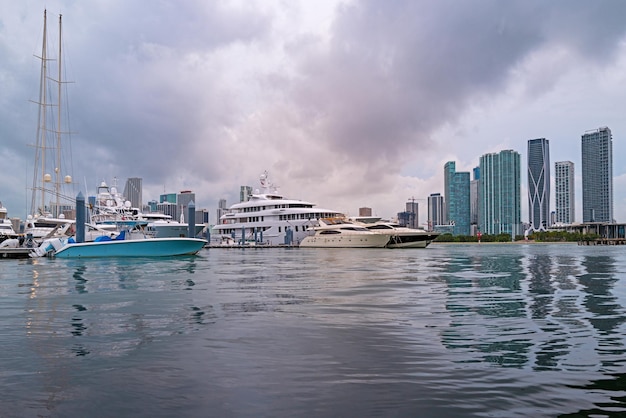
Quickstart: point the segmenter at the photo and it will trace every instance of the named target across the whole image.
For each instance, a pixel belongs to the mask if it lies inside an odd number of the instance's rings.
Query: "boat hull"
[[[425,248],[432,243],[432,242],[439,234],[418,233],[420,234],[401,234],[391,235],[390,239],[387,245],[388,248]]]
[[[320,235],[311,236],[307,237],[301,242],[300,247],[331,248],[384,248],[389,240],[389,236],[381,234],[359,234],[357,235],[330,235],[326,236]]]
[[[151,238],[143,240],[130,240],[76,243],[68,244],[64,246],[55,253],[55,257],[64,258],[110,257],[160,257],[184,255],[192,255],[197,253],[204,247],[207,242],[205,240],[193,238]]]

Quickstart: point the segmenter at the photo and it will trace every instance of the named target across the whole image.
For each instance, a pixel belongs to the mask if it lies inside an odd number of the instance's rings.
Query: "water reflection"
[[[583,287],[583,291],[587,294],[585,298],[584,304],[588,311],[592,314],[590,320],[594,327],[603,334],[610,334],[614,333],[616,328],[624,322],[623,308],[619,303],[616,297],[612,294],[612,290],[617,280],[615,276],[615,259],[610,256],[587,256],[583,258],[582,265],[586,272],[580,276],[579,280]]]
[[[525,317],[525,304],[520,292],[520,280],[524,277],[521,255],[505,255],[491,251],[477,254],[470,257],[456,257],[443,269],[446,274],[447,294],[446,308],[450,313],[450,325],[441,335],[443,344],[451,349],[463,349],[475,354],[474,359],[462,361],[483,361],[507,367],[519,367],[528,361],[527,352],[531,344],[528,340],[519,338],[519,326],[516,319]]]
[[[581,390],[588,393],[591,392],[597,393],[602,392],[609,394],[610,401],[595,402],[595,407],[577,411],[573,413],[561,414],[559,418],[596,417],[605,417],[610,416],[621,417],[626,416],[626,374],[609,374],[608,378],[596,379],[585,385],[578,386],[574,385],[570,385],[571,388]]]
[[[507,367],[521,367],[529,365],[537,370],[587,370],[596,368],[602,351],[603,365],[614,364],[607,352],[615,356],[624,352],[623,339],[619,332],[624,322],[624,310],[612,290],[617,280],[614,257],[591,255],[581,257],[569,256],[559,252],[544,251],[550,247],[528,246],[528,250],[510,254],[503,250],[453,257],[443,265],[442,274],[446,284],[446,309],[450,314],[450,324],[441,334],[443,344],[451,350],[464,350],[473,355],[463,361],[483,361]],[[528,320],[535,326],[528,328]]]
[[[83,277],[86,271],[86,266],[82,265],[77,267],[73,274],[73,278],[75,279],[75,290],[79,293],[85,293],[87,292],[86,287],[87,280]]]

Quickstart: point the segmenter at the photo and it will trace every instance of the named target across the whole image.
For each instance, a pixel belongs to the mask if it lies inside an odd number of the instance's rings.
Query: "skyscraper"
[[[486,234],[495,235],[502,233],[508,233],[514,237],[521,234],[521,177],[520,154],[512,150],[505,150],[498,153],[486,154],[480,157],[479,210],[479,227],[481,232]]]
[[[470,225],[478,225],[478,216],[479,194],[479,189],[480,171],[479,167],[475,167],[472,171],[473,171],[473,178],[470,183]]]
[[[126,182],[123,194],[126,199],[131,202],[131,206],[135,208],[142,208],[143,203],[142,196],[142,178],[128,178]]]
[[[176,197],[177,201],[176,200],[177,206],[177,216],[180,217],[182,216],[183,219],[188,222],[188,208],[190,203],[193,202],[195,206],[195,193],[189,190],[185,190],[178,193]]]
[[[410,221],[406,224],[407,227],[414,228],[418,228],[419,220],[418,221],[419,215],[419,204],[413,200],[406,203],[406,212],[412,214]]]
[[[469,172],[456,172],[455,162],[451,161],[444,164],[445,200],[445,207],[446,221],[453,225],[453,235],[470,235],[470,176]]]
[[[555,162],[555,219],[556,223],[565,224],[572,224],[575,220],[575,200],[574,167],[574,163],[570,161]]]
[[[435,226],[444,224],[444,200],[443,196],[439,193],[433,193],[428,198],[428,230],[433,231]]]
[[[227,210],[227,203],[226,199],[222,198],[218,200],[218,206],[216,216],[216,220],[218,223],[221,217],[221,216],[225,214]]]
[[[530,229],[537,231],[541,230],[545,231],[550,225],[549,217],[550,213],[550,171],[549,140],[542,138],[528,140],[528,187],[529,209],[529,219]]]
[[[602,127],[598,129],[585,132],[582,136],[582,165],[582,188],[583,222],[614,222],[613,215],[613,175],[612,152],[612,135],[609,127]]]
[[[240,202],[245,202],[249,200],[253,192],[253,188],[250,186],[240,186]]]

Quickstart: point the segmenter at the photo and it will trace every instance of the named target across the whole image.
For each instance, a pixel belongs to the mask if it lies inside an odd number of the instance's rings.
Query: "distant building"
[[[218,201],[218,206],[216,216],[216,222],[219,222],[221,216],[225,214],[227,210],[227,203],[226,199],[223,198]]]
[[[474,226],[478,224],[479,193],[480,170],[479,167],[475,167],[472,171],[473,171],[473,178],[470,182],[470,225]],[[471,235],[474,235],[473,231]]]
[[[406,203],[406,212],[414,214],[411,218],[411,221],[406,224],[407,227],[412,228],[418,228],[419,220],[419,204],[413,200],[411,201]]]
[[[159,199],[159,203],[174,203],[175,205],[177,196],[175,193],[170,193],[168,194],[164,194],[160,195]]]
[[[190,203],[193,202],[195,206],[195,193],[189,190],[184,190],[177,194],[177,215],[179,219],[182,215],[185,221],[188,222],[188,208]]]
[[[609,127],[603,127],[596,130],[585,132],[582,136],[582,162],[581,167],[582,173],[582,189],[583,223],[592,222],[605,222],[610,223],[615,221],[613,215],[613,178],[612,135]]]
[[[532,229],[536,231],[542,230],[543,231],[547,230],[550,225],[550,221],[549,217],[550,211],[550,169],[549,140],[542,138],[528,140],[528,188],[529,210],[529,221]]]
[[[372,215],[372,209],[368,207],[361,207],[358,212],[360,217],[371,217]]]
[[[503,233],[511,234],[513,239],[516,235],[521,235],[521,181],[520,154],[512,150],[505,150],[498,153],[486,154],[480,157],[479,216],[479,227],[482,234],[496,235]]]
[[[574,171],[574,163],[570,161],[561,161],[555,163],[555,223],[560,224],[571,224],[575,222],[575,194]]]
[[[416,216],[417,214],[414,212],[404,211],[406,212],[401,212],[397,213],[398,223],[399,225],[411,228],[417,223]]]
[[[432,193],[428,198],[428,230],[433,231],[437,225],[442,225],[445,223],[444,210],[444,200],[443,196],[439,193]]]
[[[142,208],[143,204],[142,191],[142,178],[132,177],[127,179],[124,190],[123,195],[125,199],[131,202],[131,207],[136,208]]]
[[[162,213],[169,216],[174,220],[178,220],[177,207],[176,203],[173,203],[165,201],[165,202],[158,203],[156,206],[156,212]]]
[[[240,186],[240,202],[244,202],[249,200],[253,192],[253,188],[250,186]]]
[[[455,162],[451,161],[444,164],[444,175],[445,199],[444,197],[446,222],[454,226],[453,231],[453,235],[470,235],[470,176],[469,172],[456,172]]]

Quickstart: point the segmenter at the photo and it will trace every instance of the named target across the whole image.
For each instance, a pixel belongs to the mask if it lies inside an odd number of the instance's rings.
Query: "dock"
[[[0,248],[0,259],[22,259],[30,257],[30,252],[34,249],[30,248],[26,248],[23,247],[19,248]]]

